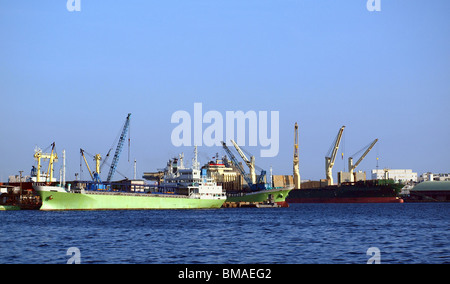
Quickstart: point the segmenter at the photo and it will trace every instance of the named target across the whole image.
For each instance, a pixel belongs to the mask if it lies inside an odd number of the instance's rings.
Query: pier
[[[269,202],[225,202],[222,206],[222,208],[274,208],[289,207],[289,204],[286,202],[271,203]]]

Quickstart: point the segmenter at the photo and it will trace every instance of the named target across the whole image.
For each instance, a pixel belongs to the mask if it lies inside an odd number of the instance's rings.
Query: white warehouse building
[[[410,169],[381,169],[376,170],[372,170],[372,179],[385,179],[385,175],[387,174],[387,178],[392,179],[395,181],[400,182],[407,182],[411,181],[416,182],[418,181],[418,177],[417,172],[414,172]]]
[[[435,173],[428,172],[423,174],[419,177],[419,182],[428,181],[450,181],[450,173],[441,173],[437,174]]]

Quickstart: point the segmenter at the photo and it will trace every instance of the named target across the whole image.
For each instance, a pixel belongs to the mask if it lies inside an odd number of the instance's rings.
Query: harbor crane
[[[333,185],[334,184],[333,180],[332,171],[335,161],[336,157],[342,137],[343,132],[346,126],[342,126],[339,131],[325,158],[326,179],[327,179],[329,185]]]
[[[129,128],[131,112],[130,114],[129,112],[127,117],[120,136],[116,149],[110,169],[107,178],[107,183],[111,182],[112,177],[113,177],[117,167],[121,152],[122,152],[123,146],[124,143],[126,138],[127,132]],[[130,145],[130,137],[128,140]]]
[[[41,179],[41,160],[44,159],[48,159],[49,161],[46,178],[45,182],[52,182],[53,180],[53,164],[58,161],[58,157],[56,152],[55,149],[55,142],[53,142],[50,146],[52,147],[51,152],[52,153],[42,153],[42,150],[36,147],[34,157],[37,161],[37,165],[36,182],[42,182]]]
[[[239,171],[251,190],[254,191],[262,190],[267,189],[267,185],[264,183],[264,179],[266,176],[266,171],[262,170],[261,169],[261,174],[258,179],[257,181],[256,178],[256,173],[255,176],[255,182],[253,182],[252,178],[247,175],[244,169],[232,152],[228,147],[225,142],[221,141],[222,145],[225,151],[229,157],[232,161],[234,165],[238,170]],[[242,151],[238,145],[239,150],[242,152]],[[254,166],[254,162],[253,160],[253,164]]]
[[[299,152],[298,147],[299,149],[298,134],[298,125],[299,124],[295,123],[295,127],[294,144],[294,148],[293,167],[293,171],[294,185],[295,185],[294,189],[300,189],[301,185],[300,184],[301,182],[299,168]]]
[[[231,140],[231,141],[235,148],[238,153],[244,161],[249,168],[251,181],[252,184],[256,184],[256,180],[255,161],[255,157],[253,156],[250,157],[250,161],[247,157],[243,152],[241,149],[234,140]]]
[[[80,149],[80,153],[84,160],[90,175],[93,181],[101,183],[100,174],[101,167],[100,166],[100,162],[102,159],[100,154],[95,154],[97,155],[93,156],[94,160],[96,163],[96,171],[94,172],[92,172],[86,159],[85,154],[84,156],[85,152],[83,149]],[[91,156],[93,155],[91,155],[89,154]],[[88,154],[87,152],[86,153]]]
[[[232,152],[228,147],[224,141],[221,142],[224,149],[227,154],[232,161],[234,165],[239,171],[249,186],[250,186],[251,182],[252,184],[251,180],[246,174],[244,169]]]
[[[370,144],[366,146],[356,153],[349,157],[348,161],[348,165],[350,176],[350,182],[354,182],[355,180],[354,175],[353,173],[356,168],[362,161],[372,149],[378,141],[378,139],[373,140]],[[357,155],[358,154],[365,150],[365,151],[363,154],[353,166],[353,156]]]

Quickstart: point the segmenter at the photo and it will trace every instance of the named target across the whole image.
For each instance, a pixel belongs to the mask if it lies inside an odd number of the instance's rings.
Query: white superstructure
[[[217,184],[213,179],[207,176],[207,170],[200,171],[197,159],[197,148],[195,148],[195,156],[192,168],[185,168],[183,162],[184,154],[180,155],[179,158],[172,159],[169,161],[165,170],[164,181],[160,184],[160,188],[163,192],[188,195],[193,198],[208,199],[226,199],[226,195],[223,191],[222,186]]]

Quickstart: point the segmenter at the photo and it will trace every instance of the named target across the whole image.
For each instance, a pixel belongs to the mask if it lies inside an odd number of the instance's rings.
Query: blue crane
[[[222,144],[225,151],[241,174],[251,190],[254,191],[269,189],[268,185],[264,183],[264,180],[266,175],[266,171],[263,170],[258,167],[261,171],[261,175],[259,177],[256,181],[256,183],[253,183],[251,177],[250,177],[246,174],[244,169],[237,159],[228,147],[225,142],[222,141]]]
[[[223,147],[227,154],[230,158],[235,166],[239,171],[249,186],[253,185],[251,180],[247,175],[241,164],[240,165],[238,161],[236,158],[228,147],[225,142],[222,141],[221,144],[222,142]]]
[[[127,131],[129,127],[131,112],[130,114],[129,112],[122,130],[117,146],[113,159],[108,175],[107,180],[107,182],[111,182],[111,180],[116,170],[120,156],[120,155],[122,151],[124,142],[125,142]]]

